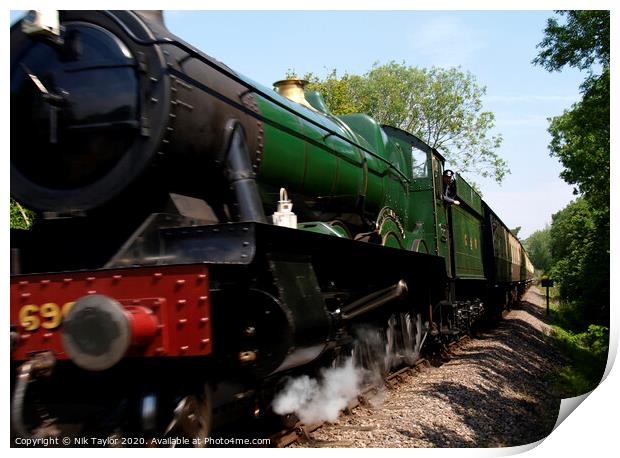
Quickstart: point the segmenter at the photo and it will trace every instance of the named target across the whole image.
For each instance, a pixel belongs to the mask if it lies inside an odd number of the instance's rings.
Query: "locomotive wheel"
[[[332,369],[344,366],[347,361],[351,358],[354,357],[353,352],[353,347],[349,345],[339,347],[334,349],[332,358],[330,366]]]
[[[165,436],[173,438],[185,438],[189,439],[191,447],[202,448],[207,446],[205,439],[210,435],[212,423],[212,394],[209,386],[205,384],[204,392],[183,397],[174,410],[174,417],[166,431]]]
[[[392,316],[388,322],[387,336],[388,346],[388,353],[387,358],[389,358],[391,369],[401,365],[412,365],[418,360],[420,356],[422,337],[421,315],[412,311]]]
[[[389,346],[387,339],[387,334],[385,329],[369,328],[363,327],[356,330],[355,335],[355,339],[352,345],[352,354],[354,366],[361,369],[365,372],[364,383],[375,384],[385,379],[389,372],[389,363],[387,350]]]
[[[412,336],[412,355],[411,360],[408,361],[408,364],[413,365],[420,358],[421,354],[421,348],[423,339],[422,330],[422,318],[420,313],[415,313],[410,321],[413,335]]]

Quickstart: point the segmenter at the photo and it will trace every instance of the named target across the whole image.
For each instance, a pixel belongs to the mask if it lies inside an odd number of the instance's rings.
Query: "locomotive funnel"
[[[298,79],[291,79],[276,81],[273,85],[277,93],[316,112],[316,109],[305,99],[304,89],[308,82],[309,81]]]

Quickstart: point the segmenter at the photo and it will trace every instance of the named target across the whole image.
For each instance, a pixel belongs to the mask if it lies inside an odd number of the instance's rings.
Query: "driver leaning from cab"
[[[454,173],[452,170],[446,169],[443,174],[443,201],[448,204],[460,205],[460,201],[453,198],[456,196],[454,178]]]

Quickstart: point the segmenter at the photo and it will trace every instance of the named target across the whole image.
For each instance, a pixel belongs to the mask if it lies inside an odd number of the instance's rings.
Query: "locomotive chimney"
[[[312,110],[316,111],[314,107],[306,100],[304,93],[304,89],[308,82],[309,81],[291,78],[278,81],[273,84],[276,92],[281,95]]]

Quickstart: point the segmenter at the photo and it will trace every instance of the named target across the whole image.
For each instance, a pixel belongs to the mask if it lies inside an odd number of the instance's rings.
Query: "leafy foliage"
[[[29,229],[34,221],[35,216],[33,212],[23,207],[18,203],[12,199],[10,201],[10,229]]]
[[[533,62],[551,71],[558,71],[567,65],[589,72],[581,86],[582,100],[561,115],[552,119],[549,128],[552,139],[549,147],[552,156],[557,156],[565,168],[560,175],[567,183],[575,185],[575,193],[582,196],[554,216],[550,230],[551,274],[560,284],[560,300],[570,316],[580,320],[582,326],[588,321],[603,325],[609,323],[610,277],[610,63],[610,28],[609,11],[558,11],[559,15],[567,18],[561,25],[556,17],[548,20],[544,38],[538,46],[540,52]]]
[[[576,337],[580,340],[582,346],[589,348],[598,359],[607,358],[609,347],[609,328],[602,326],[590,325],[585,333],[578,334]]]
[[[561,367],[549,375],[554,383],[554,390],[557,397],[564,398],[577,396],[595,389],[601,380],[605,370],[609,348],[609,328],[604,326],[590,325],[583,329],[583,316],[578,316],[582,311],[570,303],[559,304],[553,300],[550,305],[552,328],[549,338],[563,356],[565,360]]]
[[[609,68],[599,78],[591,79],[582,100],[574,105],[562,115],[552,119],[549,129],[552,139],[549,147],[553,156],[558,157],[565,168],[561,176],[567,183],[577,185],[577,190],[588,197],[597,207],[608,207],[610,198],[610,106],[609,101],[610,93]]]
[[[541,65],[549,71],[558,71],[563,67],[567,65],[578,68],[582,70],[589,69],[595,64],[608,67],[610,60],[610,18],[609,11],[603,10],[582,10],[578,11],[557,11],[562,16],[568,16],[565,25],[560,25],[557,18],[548,18],[544,39],[536,46],[541,49],[539,55],[534,59],[534,63]]]
[[[594,389],[601,380],[606,366],[609,340],[609,328],[601,326],[590,325],[586,331],[581,333],[574,333],[557,326],[553,326],[552,338],[556,346],[570,363],[564,365],[556,375],[556,388],[559,392],[559,397],[574,397],[588,392]]]
[[[549,18],[544,38],[538,46],[541,50],[533,62],[544,67],[550,71],[558,71],[567,65],[582,70],[588,70],[588,76],[581,86],[582,100],[574,105],[560,116],[552,119],[549,129],[552,139],[549,148],[552,155],[558,157],[566,169],[560,175],[569,183],[577,186],[576,192],[584,195],[598,208],[609,207],[610,145],[610,16],[609,11],[558,11],[559,16],[566,16],[566,23],[561,26],[556,18]],[[600,70],[600,74],[596,74],[594,70]]]
[[[552,264],[550,228],[546,227],[545,229],[534,232],[533,234],[524,241],[524,246],[529,256],[531,261],[535,268],[540,270],[546,274],[549,270]]]
[[[593,208],[583,196],[554,215],[550,231],[550,247],[553,264],[550,275],[559,281],[560,299],[565,303],[572,303],[580,312],[582,323],[591,322],[605,325],[609,324],[609,235],[608,216]]]
[[[381,65],[377,63],[363,75],[338,75],[335,69],[326,77],[322,79],[311,73],[303,77],[311,83],[307,89],[320,91],[333,114],[339,115],[357,112],[366,113],[382,124],[387,124],[411,132],[433,147],[441,151],[449,162],[457,164],[461,173],[492,177],[499,183],[509,171],[506,162],[495,153],[502,141],[501,135],[490,135],[494,124],[494,114],[483,110],[482,103],[485,88],[480,86],[473,75],[458,68],[437,68],[423,69],[394,62]]]
[[[561,176],[566,182],[575,186],[574,192],[581,197],[554,215],[551,227],[531,236],[527,243],[534,262],[547,263],[551,275],[559,284],[559,304],[553,314],[554,326],[553,339],[568,361],[555,376],[560,397],[571,397],[591,391],[600,382],[605,368],[609,339],[610,273],[610,213],[609,209],[610,187],[610,126],[609,11],[559,11],[558,15],[567,17],[562,25],[556,17],[548,20],[544,38],[538,46],[541,51],[533,62],[551,71],[558,71],[567,66],[589,71],[586,80],[581,84],[582,100],[561,115],[550,120],[549,132],[552,138],[549,148],[552,156],[557,157],[564,166]],[[548,247],[551,260],[547,258],[543,244]]]

